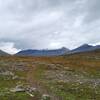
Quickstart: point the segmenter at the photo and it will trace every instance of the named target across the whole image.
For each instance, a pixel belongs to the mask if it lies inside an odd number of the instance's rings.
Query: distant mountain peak
[[[88,44],[84,44],[79,47],[93,47],[93,46]]]
[[[60,49],[67,49],[69,48],[63,47]]]
[[[93,46],[88,44],[84,44],[82,45],[77,48],[70,51],[70,53],[76,53],[83,52],[92,51],[98,49],[100,49],[100,46]]]
[[[65,47],[60,48],[63,50],[67,50],[68,52],[69,49]]]

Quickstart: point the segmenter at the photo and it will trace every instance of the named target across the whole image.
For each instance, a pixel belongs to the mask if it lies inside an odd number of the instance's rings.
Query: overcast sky
[[[100,44],[100,0],[0,0],[0,49],[13,54],[23,49],[54,49],[59,48],[64,46],[68,48],[72,49],[80,45],[85,43],[94,44]]]

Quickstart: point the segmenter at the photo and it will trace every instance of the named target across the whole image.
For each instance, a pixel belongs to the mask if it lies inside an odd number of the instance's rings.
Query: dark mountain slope
[[[94,46],[86,44],[83,45],[77,48],[70,51],[69,54],[72,53],[74,53],[85,52],[92,51],[98,49],[100,49],[100,45]]]
[[[21,51],[16,54],[18,56],[56,56],[65,54],[70,50],[64,47],[60,49],[50,50],[25,50]]]
[[[9,56],[9,54],[1,50],[0,51],[0,56]]]

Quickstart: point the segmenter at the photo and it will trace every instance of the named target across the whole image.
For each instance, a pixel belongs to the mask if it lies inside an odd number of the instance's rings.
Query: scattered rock
[[[50,100],[50,96],[47,94],[43,94],[41,100]]]
[[[20,78],[16,75],[11,78],[14,80],[18,79]]]
[[[9,71],[2,71],[1,73],[0,71],[0,75],[9,76],[14,76],[14,73],[13,73]]]
[[[14,88],[9,91],[13,92],[25,92],[25,90],[22,85],[19,85]]]
[[[34,97],[34,94],[32,94],[28,92],[25,92],[32,97]]]

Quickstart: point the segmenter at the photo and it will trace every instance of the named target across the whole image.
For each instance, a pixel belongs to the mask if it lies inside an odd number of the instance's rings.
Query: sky
[[[71,49],[75,48],[81,45],[86,43],[95,45],[96,44],[100,44],[100,0],[0,0],[0,49],[5,51],[11,54],[17,53],[19,51],[25,49],[54,49],[64,47]]]

